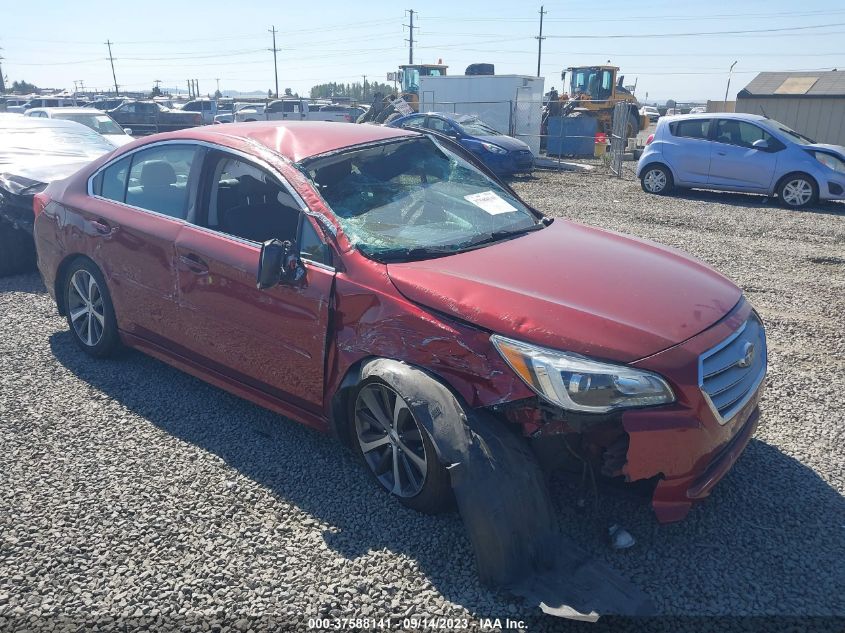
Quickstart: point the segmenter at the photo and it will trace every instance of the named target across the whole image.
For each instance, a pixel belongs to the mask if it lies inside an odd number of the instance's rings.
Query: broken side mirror
[[[305,276],[305,269],[298,252],[296,245],[289,241],[284,241],[273,239],[263,243],[259,257],[259,263],[257,277],[257,289],[263,289],[270,288],[279,284],[294,285],[302,281]]]

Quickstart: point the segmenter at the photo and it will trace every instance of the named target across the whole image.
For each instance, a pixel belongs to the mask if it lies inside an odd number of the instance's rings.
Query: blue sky
[[[157,78],[167,87],[186,89],[186,78],[198,78],[201,93],[215,90],[218,77],[221,89],[265,91],[274,85],[270,27],[279,29],[277,37],[280,90],[287,87],[304,94],[312,84],[333,81],[384,80],[386,73],[407,60],[407,8],[418,10],[415,61],[447,63],[452,74],[461,74],[471,62],[494,62],[497,73],[536,74],[539,4],[492,0],[459,2],[436,0],[418,3],[342,1],[258,2],[250,0],[144,0],[140,2],[0,0],[0,44],[4,74],[11,80],[25,79],[41,86],[73,89],[73,80],[83,80],[85,87],[107,88],[113,84],[104,41],[112,40],[118,85],[131,90],[149,89]],[[729,65],[737,59],[731,90],[733,94],[761,70],[845,69],[845,4],[840,0],[743,0],[673,0],[546,2],[542,66],[547,86],[561,87],[560,70],[566,66],[610,62],[621,67],[628,85],[637,80],[637,97],[654,101],[723,98]],[[728,33],[724,31],[759,31],[751,33]]]

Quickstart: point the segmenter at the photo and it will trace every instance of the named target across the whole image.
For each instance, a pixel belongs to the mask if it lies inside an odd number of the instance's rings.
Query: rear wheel
[[[449,476],[445,468],[439,461],[433,444],[426,430],[416,419],[404,398],[387,383],[377,378],[369,378],[362,383],[353,401],[352,412],[357,449],[371,473],[378,483],[405,505],[420,512],[431,514],[439,513],[449,508],[452,497]]]
[[[70,264],[66,272],[63,298],[66,317],[72,336],[79,347],[88,354],[94,357],[106,357],[114,354],[120,346],[119,338],[113,306],[104,278],[98,268],[90,260],[79,258]]]
[[[780,182],[777,193],[779,198],[784,205],[791,208],[803,208],[815,202],[818,198],[818,188],[815,182],[811,177],[801,173],[796,173],[785,176]]]
[[[657,195],[664,195],[669,193],[674,186],[672,176],[668,169],[662,165],[649,165],[643,172],[641,176],[641,182],[642,188],[645,192]]]

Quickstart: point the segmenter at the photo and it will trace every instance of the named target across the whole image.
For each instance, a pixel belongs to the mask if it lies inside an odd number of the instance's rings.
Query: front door
[[[180,320],[190,356],[208,367],[233,379],[312,411],[321,411],[323,404],[324,366],[330,302],[334,276],[334,268],[306,260],[307,276],[304,284],[259,290],[256,285],[261,242],[274,238],[296,241],[301,209],[288,187],[266,169],[224,152],[214,152],[206,164],[200,212],[194,225],[186,225],[177,239],[176,250],[180,299]]]
[[[777,163],[777,149],[782,146],[776,139],[759,127],[751,123],[734,119],[718,119],[715,123],[713,150],[708,184],[718,187],[733,188],[766,193],[770,190]],[[765,149],[759,149],[753,146],[754,141],[765,140],[769,146]]]

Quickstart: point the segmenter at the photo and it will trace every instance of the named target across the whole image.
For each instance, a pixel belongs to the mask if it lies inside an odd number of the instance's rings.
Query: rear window
[[[670,130],[673,136],[689,138],[704,139],[708,138],[709,128],[711,123],[711,119],[691,119],[689,120],[677,121],[670,124]]]

